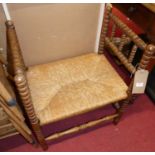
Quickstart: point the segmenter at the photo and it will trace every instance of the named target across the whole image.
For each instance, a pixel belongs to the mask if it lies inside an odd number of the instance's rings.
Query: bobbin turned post
[[[29,87],[28,86],[27,81],[24,74],[21,70],[18,71],[20,72],[16,74],[15,78],[15,82],[19,93],[23,104],[25,109],[30,122],[35,135],[38,141],[43,149],[46,150],[48,147],[46,143],[45,139],[41,131],[41,130],[38,118],[36,116],[33,105],[31,100],[31,96],[29,91]]]
[[[24,62],[24,61],[21,50],[17,36],[15,28],[13,21],[10,20],[5,22],[6,26],[7,30],[6,28],[7,44],[7,56],[8,62],[12,62],[7,65],[8,71],[10,74],[10,75],[14,76],[15,75],[15,71],[17,66],[23,69],[24,70],[28,69],[27,68]]]
[[[114,124],[118,124],[118,121],[119,123],[121,117],[126,110],[130,102],[132,102],[136,99],[137,95],[133,94],[132,95],[132,91],[134,79],[131,80],[133,81],[131,81],[127,92],[128,96],[127,100],[123,101],[121,104],[120,110],[119,108],[117,112],[119,113],[118,117],[114,118]],[[146,46],[144,53],[140,62],[139,66],[137,70],[144,69],[146,69],[152,57],[155,53],[155,46],[151,44],[150,44]]]
[[[10,73],[14,78],[15,84],[17,88],[19,94],[23,105],[26,112],[31,125],[35,135],[39,143],[44,150],[46,150],[48,147],[46,143],[45,139],[41,131],[39,121],[35,113],[35,112],[32,101],[30,92],[25,73],[26,69],[22,55],[20,47],[16,33],[14,25],[12,21],[7,21],[6,24],[7,32],[6,30],[7,36],[7,45],[9,50],[8,57],[9,60],[7,61],[10,61],[10,66],[8,66],[8,71],[9,69]]]
[[[151,44],[150,44],[146,46],[145,50],[139,65],[138,69],[146,69],[152,57],[155,53],[155,46]]]
[[[101,32],[100,38],[99,49],[98,53],[101,54],[105,53],[103,52],[105,43],[105,38],[107,34],[108,30],[108,27],[110,19],[110,14],[112,10],[112,8],[111,4],[107,4],[106,7],[105,12],[104,19]]]

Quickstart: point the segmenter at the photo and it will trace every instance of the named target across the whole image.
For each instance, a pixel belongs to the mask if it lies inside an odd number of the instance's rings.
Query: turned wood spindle
[[[129,56],[128,61],[129,63],[133,63],[132,62],[136,53],[138,47],[136,46],[138,45],[133,45],[132,49]]]
[[[8,51],[8,56],[9,60],[8,61],[10,60],[12,62],[13,68],[14,69],[10,69],[14,71],[12,72],[15,72],[16,68],[23,68],[23,70],[26,70],[26,68],[22,55],[21,50],[19,44],[19,43],[15,29],[14,25],[12,21],[7,21],[6,24],[7,29],[6,32],[7,37]],[[15,53],[13,54],[10,53]],[[11,65],[10,67],[12,68]]]
[[[133,85],[134,81],[134,78],[133,78],[130,83],[129,88],[128,86],[128,90],[127,92],[128,96],[127,100],[124,100],[121,105],[120,109],[117,110],[117,111],[119,114],[119,116],[114,119],[114,123],[117,124],[119,121],[122,115],[127,108],[129,104],[130,103],[134,101],[136,99],[137,95],[138,94],[132,94]],[[139,65],[138,70],[141,69],[146,69],[148,64],[149,64],[150,60],[155,52],[155,46],[150,44],[146,46],[144,53],[142,57]]]
[[[128,36],[129,36],[136,45],[143,50],[145,49],[146,45],[146,43],[141,39],[140,38],[137,34],[136,34],[125,24],[121,21],[118,17],[111,13],[110,16],[111,18],[120,29]]]
[[[47,145],[42,133],[40,127],[39,121],[35,113],[34,107],[33,106],[29,88],[28,85],[25,73],[26,68],[24,62],[21,51],[20,47],[16,33],[15,28],[12,21],[7,21],[6,24],[7,30],[6,35],[7,33],[7,41],[9,49],[9,53],[11,62],[10,66],[13,74],[15,83],[20,96],[24,107],[30,122],[33,130],[38,141],[44,150],[47,149]]]
[[[110,38],[111,40],[112,42],[115,35],[116,30],[116,26],[114,22],[113,24],[111,34]]]
[[[19,93],[25,109],[30,121],[34,132],[37,139],[44,150],[46,150],[48,148],[42,133],[40,127],[38,118],[36,116],[35,111],[33,106],[31,97],[29,88],[28,86],[26,77],[22,71],[21,69],[20,71],[17,72],[19,72],[15,77],[15,82]]]
[[[110,19],[110,14],[112,10],[112,6],[109,4],[107,4],[106,7],[105,15],[104,18],[101,32],[100,39],[99,48],[99,52],[97,53],[102,54],[103,54],[104,46],[105,42],[104,44],[105,39],[108,29],[108,27]]]
[[[135,68],[132,64],[128,62],[128,59],[124,56],[125,55],[121,53],[115,45],[111,42],[109,38],[106,37],[105,42],[107,46],[111,48],[114,54],[118,57],[122,64],[124,64],[124,65],[128,70],[130,73],[134,73],[135,72]]]
[[[83,124],[79,126],[74,127],[64,131],[56,133],[46,138],[46,140],[54,140],[69,134],[71,134],[84,130],[88,128],[90,128],[97,125],[109,120],[111,120],[117,117],[119,115],[117,114],[111,114],[113,115],[109,115],[94,121],[91,121],[87,123]]]
[[[120,43],[118,49],[120,52],[121,52],[125,43],[126,35],[124,34],[122,34]]]
[[[149,64],[150,60],[153,56],[155,52],[155,46],[151,44],[148,44],[150,45],[146,45],[148,46],[146,47],[143,55],[139,65],[138,69],[146,69],[148,64]]]

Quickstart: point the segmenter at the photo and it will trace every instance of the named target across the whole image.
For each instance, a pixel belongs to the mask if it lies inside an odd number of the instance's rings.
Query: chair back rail
[[[118,17],[112,13],[112,6],[111,4],[107,4],[106,6],[105,17],[104,15],[103,25],[100,38],[99,54],[102,53],[105,46],[112,50],[112,51],[118,58],[128,71],[133,74],[136,70],[135,66],[133,66],[132,62],[136,53],[137,49],[139,48],[144,51],[143,54],[141,61],[140,60],[138,69],[146,69],[147,65],[148,65],[150,60],[154,53],[155,46],[151,44],[147,44],[124,23]],[[134,44],[129,55],[127,56],[122,52],[123,46],[131,42],[135,43]],[[119,28],[122,32],[122,34],[118,42],[118,38],[119,37],[115,37],[116,29]],[[113,23],[111,33],[109,36],[108,31],[110,23]]]
[[[135,68],[132,64],[128,62],[128,59],[124,56],[122,52],[120,52],[116,45],[112,43],[108,37],[107,38],[106,36],[105,41],[106,46],[110,48],[113,52],[119,59],[121,62],[127,69],[130,73],[134,73],[136,69]]]
[[[145,49],[147,44],[136,34],[124,23],[115,15],[112,13],[111,12],[110,17],[114,22],[122,31],[124,33],[129,37],[130,37],[133,42],[140,48],[143,50]]]
[[[105,14],[103,22],[103,26],[101,31],[99,48],[98,53],[100,54],[104,53],[105,46],[108,52],[109,51],[111,54],[111,50],[113,52],[120,61],[131,74],[133,74],[135,73],[137,69],[146,69],[148,64],[149,64],[150,60],[155,52],[155,46],[151,44],[147,44],[136,34],[124,23],[118,17],[112,13],[112,5],[110,4],[106,4],[105,10]],[[133,66],[132,62],[138,48],[139,48],[143,51],[143,55],[139,63],[137,68],[134,66]],[[128,102],[133,101],[133,98],[135,98],[135,95],[132,95],[133,79],[134,78],[132,78],[128,88],[127,95],[128,93],[128,98],[126,102],[126,103],[130,103]],[[134,43],[130,53],[127,57],[123,52],[122,53],[123,46],[131,42],[133,42]],[[122,31],[122,35],[121,38],[115,37],[116,32],[117,28]],[[112,23],[113,24],[112,27],[110,36],[108,31],[110,27],[111,26],[108,26]],[[126,105],[128,104],[123,104]]]

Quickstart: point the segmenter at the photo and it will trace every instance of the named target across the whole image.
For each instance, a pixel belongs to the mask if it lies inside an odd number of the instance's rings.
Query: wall
[[[8,4],[8,7],[13,21],[14,21],[17,33],[25,61],[28,66],[47,62],[65,58],[75,56],[89,52],[94,52],[95,48],[95,44],[97,32],[98,20],[100,12],[100,4],[56,4]],[[5,28],[4,24],[5,20],[4,14],[1,6],[0,15],[0,41],[1,46],[5,49]]]

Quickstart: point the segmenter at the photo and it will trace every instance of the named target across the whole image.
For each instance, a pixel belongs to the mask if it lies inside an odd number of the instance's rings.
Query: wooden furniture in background
[[[18,134],[18,133],[15,128],[9,120],[8,117],[4,111],[2,107],[0,107],[0,139],[1,139],[14,135]]]
[[[11,85],[6,77],[3,65],[7,65],[7,63],[3,64],[1,60],[0,65],[0,139],[3,139],[17,134],[21,134],[29,143],[33,143],[32,134],[30,130],[25,123],[25,119],[17,103],[17,101],[15,105],[9,106],[9,104],[12,99],[17,100],[14,98],[16,98],[12,87],[11,86]]]
[[[125,40],[133,41],[136,46],[142,49],[144,53],[139,65],[138,69],[145,69],[147,66],[155,50],[155,45],[147,44],[142,40],[115,15],[111,11],[112,7],[109,3],[106,7],[106,10],[100,39],[99,54],[92,53],[73,58],[71,58],[54,62],[30,67],[26,69],[15,30],[15,27],[12,21],[6,21],[8,55],[8,71],[14,78],[17,89],[23,105],[26,111],[33,130],[38,141],[43,149],[47,149],[47,145],[46,140],[53,140],[68,134],[74,133],[94,126],[105,121],[109,121],[110,120],[117,124],[128,105],[132,101],[134,96],[132,94],[133,79],[128,87],[125,83],[109,63],[104,55],[105,47],[108,51],[112,50],[114,53],[129,72],[133,74],[135,73],[137,68],[134,67],[131,62],[135,51],[132,49],[132,56],[127,57],[120,51],[125,43]],[[82,114],[110,104],[116,109],[116,112],[99,119],[92,121],[86,123],[52,135],[44,138],[41,128],[42,125],[47,124]],[[112,35],[108,37],[107,32],[109,29],[109,23],[111,19],[115,27],[119,27],[123,33],[119,48],[116,45],[114,41],[115,35],[115,28],[113,28]]]
[[[33,143],[34,142],[32,137],[32,134],[30,130],[25,123],[23,117],[21,118],[22,113],[19,113],[19,108],[16,106],[11,107],[7,105],[5,101],[1,98],[0,99],[0,130],[0,139],[3,139],[17,134],[21,134],[29,143]],[[20,118],[19,116],[20,114]]]

